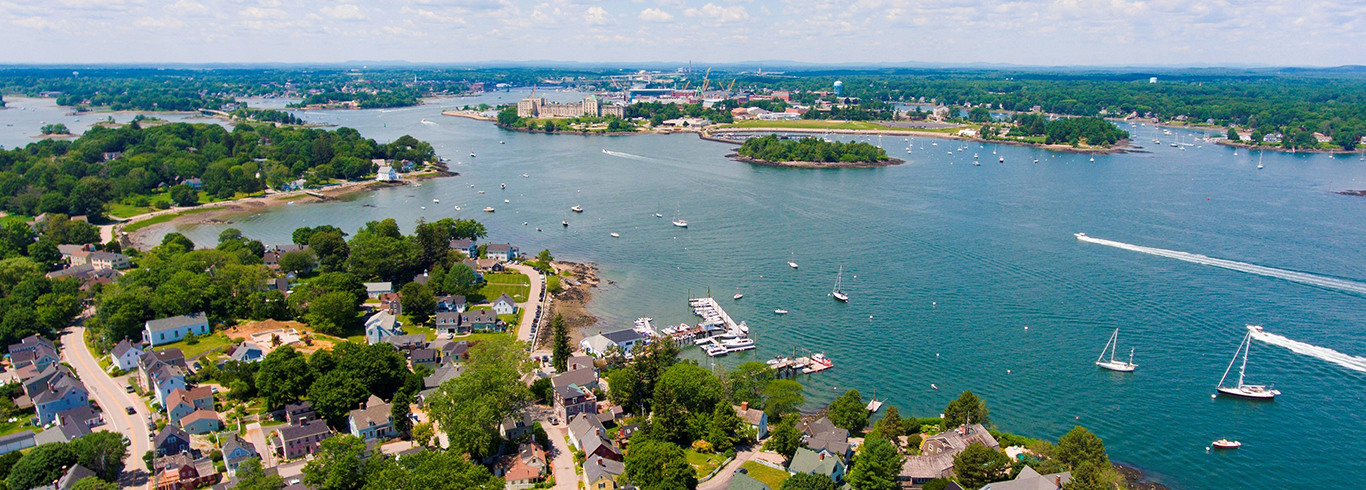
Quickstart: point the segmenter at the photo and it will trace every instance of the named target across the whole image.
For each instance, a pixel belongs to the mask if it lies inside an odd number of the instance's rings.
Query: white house
[[[376,178],[377,181],[395,181],[400,180],[399,173],[391,166],[386,165],[379,167]]]
[[[620,347],[625,354],[631,353],[635,346],[644,341],[644,337],[640,333],[630,329],[595,335],[584,339],[580,344],[580,348],[586,353],[595,357],[602,357],[608,349],[614,346]]]
[[[368,297],[373,298],[378,298],[384,294],[393,293],[392,282],[369,282],[363,284],[366,288]]]
[[[204,311],[192,314],[159,319],[146,322],[143,334],[144,341],[153,347],[176,342],[183,339],[187,334],[205,335],[209,333],[207,318]]]
[[[506,294],[501,294],[492,304],[492,309],[499,315],[511,315],[516,313],[517,309],[515,301]]]
[[[138,364],[138,360],[143,354],[143,350],[126,339],[116,345],[111,354],[112,362],[120,369],[126,371],[130,371],[137,368]]]
[[[402,335],[401,323],[397,321],[395,316],[386,311],[381,311],[371,316],[365,323],[365,327],[366,337],[368,344],[377,344],[392,336]]]

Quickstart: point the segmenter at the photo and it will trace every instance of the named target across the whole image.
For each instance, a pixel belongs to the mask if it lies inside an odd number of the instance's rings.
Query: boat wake
[[[1242,272],[1276,278],[1324,288],[1366,295],[1366,283],[1262,266],[1229,260],[1214,258],[1203,255],[1141,246],[1090,237],[1083,234],[1077,234],[1077,240],[1133,251]]]
[[[427,119],[422,119],[421,122],[422,124],[431,125],[438,125],[440,124],[431,121],[425,120]]]
[[[1279,335],[1267,333],[1263,331],[1253,331],[1252,338],[1268,344],[1282,347],[1296,353],[1313,357],[1353,370],[1366,373],[1366,357],[1351,356],[1331,349],[1296,341]]]
[[[651,160],[650,158],[642,156],[621,152],[614,151],[603,149],[603,153],[613,156],[623,158],[633,159],[640,160]]]

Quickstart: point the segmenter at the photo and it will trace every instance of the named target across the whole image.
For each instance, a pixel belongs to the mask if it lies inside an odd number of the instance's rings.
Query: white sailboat
[[[790,259],[787,263],[791,268],[796,269],[800,266],[794,261],[795,257],[795,253],[792,253],[792,259]]]
[[[687,228],[688,224],[686,220],[679,219],[677,216],[677,208],[671,224],[677,227],[683,228]]]
[[[841,302],[848,302],[849,298],[842,290],[842,266],[840,266],[840,270],[837,274],[836,282],[832,291],[831,296]]]
[[[1261,169],[1263,169],[1262,158],[1263,153],[1259,151],[1259,162],[1256,168],[1260,170]]]
[[[1132,348],[1128,362],[1115,360],[1114,355],[1117,348],[1117,343],[1118,329],[1116,329],[1107,343],[1096,363],[1098,367],[1109,370],[1120,372],[1132,372],[1136,369],[1136,365],[1132,363],[1134,351]],[[1107,350],[1109,353],[1109,360],[1105,361]]]
[[[1260,326],[1247,325],[1248,331],[1228,367],[1217,387],[1218,394],[1258,400],[1273,400],[1275,396],[1281,394],[1278,390],[1262,385],[1249,385],[1244,383],[1247,360],[1253,333],[1262,331]],[[1237,386],[1225,387],[1224,383],[1233,365],[1237,362],[1239,357],[1243,357],[1238,376]]]

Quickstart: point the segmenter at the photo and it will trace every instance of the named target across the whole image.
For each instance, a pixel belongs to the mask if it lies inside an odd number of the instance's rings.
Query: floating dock
[[[814,353],[810,356],[791,358],[782,356],[766,361],[768,365],[777,371],[778,377],[786,378],[795,376],[799,374],[814,374],[834,367],[833,362],[822,353]]]

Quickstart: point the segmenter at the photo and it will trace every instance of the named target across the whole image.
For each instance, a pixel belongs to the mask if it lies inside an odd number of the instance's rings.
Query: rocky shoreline
[[[790,161],[778,162],[754,158],[734,153],[725,156],[733,160],[754,165],[776,167],[801,168],[875,168],[899,165],[906,162],[893,158],[871,162],[820,162]]]
[[[593,298],[592,292],[600,283],[596,264],[586,263],[562,262],[552,262],[552,267],[561,272],[562,291],[555,295],[550,314],[562,316],[570,335],[571,345],[576,345],[585,336],[583,331],[597,324],[598,319],[587,311],[587,305]],[[553,335],[541,335],[538,347],[550,345]]]
[[[1112,463],[1113,468],[1123,476],[1125,480],[1126,486],[1129,490],[1171,490],[1163,484],[1149,480],[1141,470],[1133,467],[1118,463]]]

